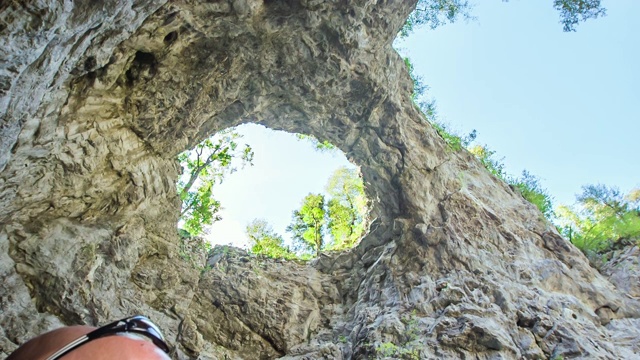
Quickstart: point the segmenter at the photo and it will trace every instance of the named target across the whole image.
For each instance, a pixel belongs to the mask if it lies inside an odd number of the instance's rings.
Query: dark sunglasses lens
[[[164,341],[165,340],[159,328],[153,323],[148,319],[143,317],[137,317],[136,321],[137,321],[140,327],[144,328],[150,333],[154,336]]]
[[[148,319],[142,316],[137,316],[130,319],[133,325],[140,330],[144,330],[149,336],[155,345],[162,349],[163,351],[168,352],[169,350],[168,346],[166,345],[164,337],[161,332],[159,328]]]

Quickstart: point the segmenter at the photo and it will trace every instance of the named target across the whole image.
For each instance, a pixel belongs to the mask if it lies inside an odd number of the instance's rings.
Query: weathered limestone
[[[543,219],[536,209],[503,183],[491,177],[470,154],[450,150],[414,106],[410,98],[411,80],[390,43],[416,1],[151,1],[105,1],[28,1],[0,5],[0,269],[0,354],[5,355],[31,336],[64,323],[101,323],[134,313],[145,313],[158,322],[177,349],[174,358],[214,358],[363,359],[379,357],[512,359],[562,356],[613,359],[638,357],[640,339],[639,300],[622,295]],[[182,259],[176,229],[179,201],[174,191],[179,169],[174,156],[217,131],[246,122],[257,122],[275,129],[307,133],[336,144],[361,168],[374,206],[371,233],[351,252],[323,257],[307,265],[256,258],[232,249],[219,247],[208,261],[212,268],[204,271]]]

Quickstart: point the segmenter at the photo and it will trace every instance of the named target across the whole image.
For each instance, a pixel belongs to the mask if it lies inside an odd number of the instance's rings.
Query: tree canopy
[[[321,251],[330,250],[344,250],[355,246],[363,235],[368,223],[367,219],[368,205],[364,191],[364,185],[359,173],[356,169],[350,169],[343,167],[338,169],[330,176],[325,188],[326,194],[308,194],[302,201],[300,207],[292,212],[292,219],[286,231],[291,233],[293,242],[291,248],[285,245],[282,237],[273,231],[271,227],[264,220],[256,219],[247,226],[246,232],[250,240],[250,251],[256,254],[260,254],[278,258],[307,258],[320,255]]]
[[[198,144],[194,149],[183,152],[178,157],[183,173],[177,184],[177,191],[182,203],[180,217],[183,228],[193,236],[201,234],[204,230],[204,226],[209,225],[216,221],[220,220],[218,213],[222,204],[213,197],[213,188],[216,183],[221,182],[227,174],[236,171],[234,159],[240,160],[242,167],[246,164],[251,164],[253,157],[253,151],[249,145],[240,148],[237,141],[241,136],[233,129],[228,129],[217,134],[213,137],[207,139]]]
[[[323,194],[309,194],[303,200],[300,209],[293,211],[292,222],[287,228],[287,231],[292,233],[293,239],[302,251],[311,251],[315,252],[316,256],[320,256],[320,251],[324,248],[325,244],[324,228],[327,221],[326,218],[325,199]]]
[[[583,186],[582,193],[577,196],[577,206],[572,207],[564,205],[558,207],[558,228],[565,237],[589,256],[605,252],[618,242],[625,239],[638,241],[640,237],[640,189],[634,189],[626,194],[621,193],[619,189],[599,184]]]
[[[326,191],[331,197],[327,204],[328,230],[332,239],[331,247],[334,249],[342,249],[354,247],[362,235],[367,224],[366,219],[366,215],[368,211],[368,203],[364,191],[364,184],[356,169],[350,169],[343,167],[336,170],[329,179],[326,186]]]
[[[406,37],[416,28],[422,26],[428,26],[433,29],[444,24],[454,22],[461,18],[466,20],[473,19],[472,13],[473,7],[468,0],[419,0],[414,11],[409,16],[399,34],[400,37]],[[560,13],[560,22],[565,32],[571,32],[575,31],[578,24],[589,19],[594,19],[606,15],[606,10],[601,4],[601,0],[553,0],[553,7]],[[508,2],[508,0],[503,0],[503,2]]]
[[[284,241],[282,237],[274,231],[272,227],[263,219],[255,219],[246,226],[246,233],[249,238],[250,246],[249,251],[256,254],[260,254],[275,258],[292,259],[297,257],[288,247],[284,245]]]

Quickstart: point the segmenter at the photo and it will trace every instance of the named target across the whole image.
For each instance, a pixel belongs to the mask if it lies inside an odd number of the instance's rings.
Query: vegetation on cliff
[[[237,170],[233,159],[239,159],[242,165],[251,164],[253,157],[253,151],[249,145],[239,146],[238,142],[240,135],[232,129],[227,129],[199,143],[192,149],[181,153],[178,157],[183,173],[177,185],[177,191],[182,203],[180,217],[183,229],[187,231],[191,236],[198,236],[204,231],[204,227],[220,219],[218,213],[221,206],[220,202],[216,200],[213,194],[213,188],[216,183],[222,182],[226,175]]]
[[[464,136],[451,131],[447,125],[439,121],[434,100],[427,97],[428,86],[414,73],[412,64],[409,59],[405,58],[408,71],[414,83],[412,98],[417,106],[453,152],[465,149],[474,155],[490,173],[508,184],[522,195],[524,199],[535,205],[546,219],[556,224],[558,231],[591,259],[601,256],[623,240],[632,240],[640,237],[640,189],[634,189],[623,195],[618,188],[601,185],[583,185],[582,193],[576,196],[577,206],[559,205],[554,209],[553,198],[542,185],[540,179],[525,169],[519,177],[507,173],[501,159],[496,158],[496,153],[486,145],[473,144],[477,136],[476,130]]]
[[[282,236],[276,233],[267,222],[261,219],[256,219],[247,226],[246,232],[250,240],[250,252],[276,258],[298,258],[307,259],[313,256],[319,256],[321,251],[344,250],[355,246],[363,235],[368,223],[367,219],[368,205],[364,191],[364,185],[361,177],[355,169],[340,168],[332,174],[327,183],[326,188],[327,198],[324,194],[316,193],[310,193],[302,201],[300,207],[292,212],[292,221],[286,230],[292,234],[293,243],[291,248],[284,244]]]
[[[609,187],[602,185],[588,185],[583,187],[582,193],[577,196],[577,205],[572,207],[564,205],[559,206],[556,211],[558,227],[563,236],[569,240],[589,257],[593,259],[607,252],[617,244],[626,240],[637,242],[640,237],[640,189],[636,188],[625,194],[615,187]]]
[[[417,5],[415,11],[410,14],[400,32],[399,36],[403,37],[412,32],[414,28],[422,26],[428,26],[432,29],[444,24],[454,22],[461,18],[467,20],[474,18],[472,14],[473,5],[467,0],[419,0]],[[606,10],[601,4],[601,0],[553,0],[553,6],[559,13],[561,23],[565,32],[571,32],[575,31],[578,24],[589,19],[594,19],[606,15]],[[503,0],[505,3],[509,0]]]
[[[246,229],[253,252],[274,257],[288,258],[302,255],[319,254],[321,250],[337,250],[353,247],[364,232],[366,205],[353,203],[353,199],[360,199],[365,204],[363,186],[358,189],[360,195],[345,195],[350,191],[346,187],[331,194],[332,198],[328,200],[322,194],[309,194],[303,201],[300,208],[293,212],[292,222],[287,229],[292,235],[295,242],[294,251],[284,245],[284,240],[263,220],[255,219]],[[412,64],[407,57],[405,63],[414,82],[412,98],[428,120],[453,151],[465,149],[474,154],[491,173],[507,183],[527,200],[536,206],[548,221],[557,218],[562,234],[584,251],[595,251],[603,247],[606,241],[594,239],[593,235],[600,227],[621,226],[605,215],[601,216],[563,206],[554,213],[552,197],[542,186],[539,178],[525,170],[518,176],[507,174],[501,161],[495,158],[495,152],[485,145],[473,144],[477,135],[475,130],[465,136],[458,135],[438,120],[435,102],[426,96],[428,86],[414,73]],[[180,155],[179,160],[186,173],[178,184],[178,193],[182,201],[181,218],[184,229],[193,235],[201,234],[206,226],[219,219],[220,204],[213,195],[212,188],[217,181],[222,181],[225,174],[236,170],[231,164],[234,157],[240,158],[243,164],[250,163],[253,153],[247,144],[243,150],[238,149],[238,134],[231,129],[214,138],[203,141],[192,150]],[[432,28],[461,19],[474,19],[471,14],[472,6],[466,0],[420,0],[415,10],[408,18],[399,35],[403,38],[418,26],[428,26]],[[555,0],[553,5],[559,12],[564,31],[575,31],[577,24],[588,19],[605,15],[606,11],[599,1]],[[306,135],[298,135],[299,139],[312,141],[320,151],[336,149],[333,145]],[[585,224],[595,222],[603,223],[589,230]],[[629,216],[618,216],[629,223]],[[608,236],[614,233],[599,231]],[[609,237],[608,242],[616,241]]]

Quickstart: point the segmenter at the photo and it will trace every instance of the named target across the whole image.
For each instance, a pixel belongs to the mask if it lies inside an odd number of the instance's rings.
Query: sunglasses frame
[[[78,338],[57,351],[45,360],[55,360],[59,359],[70,352],[87,343],[93,340],[107,336],[115,335],[119,333],[132,333],[139,334],[146,337],[151,340],[153,344],[168,354],[169,348],[164,339],[164,337],[157,326],[147,318],[140,315],[134,316],[115,321],[88,333]]]

